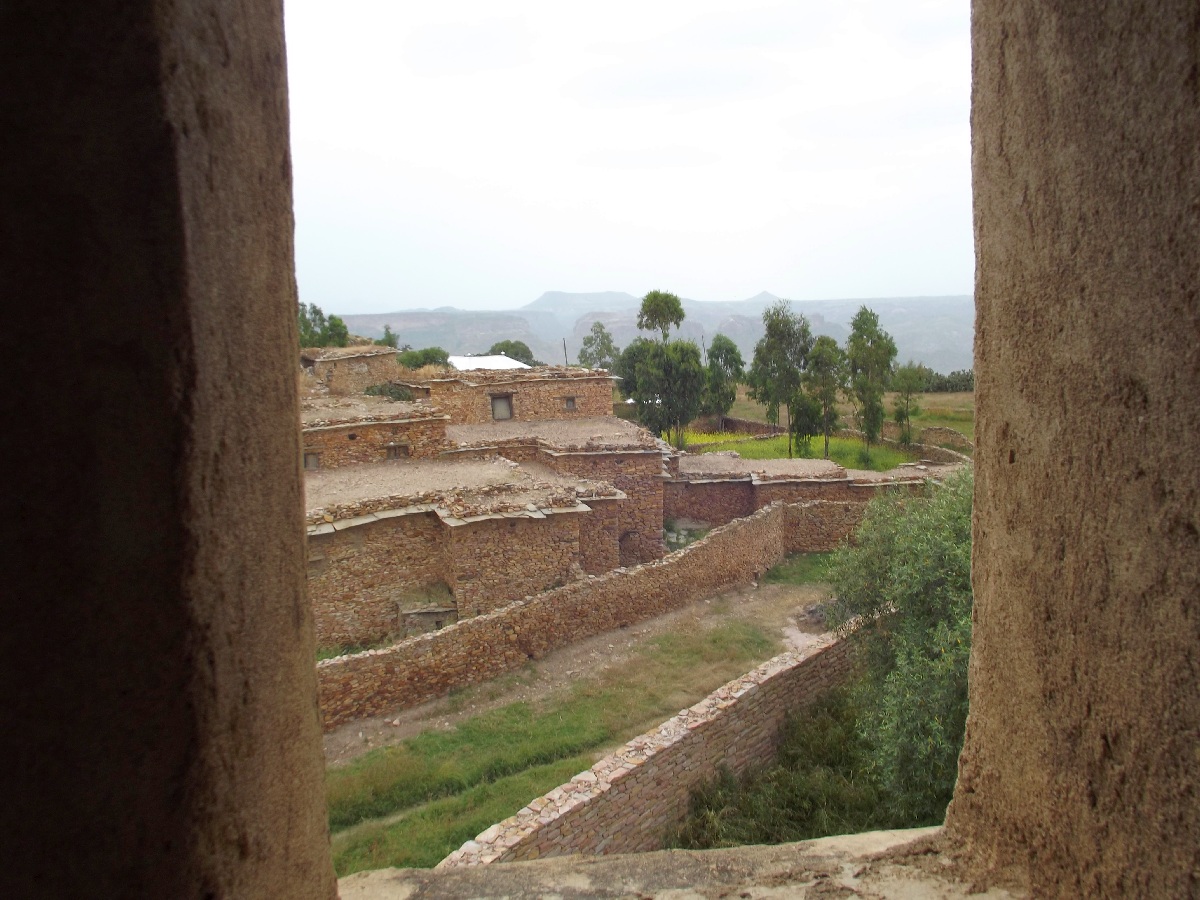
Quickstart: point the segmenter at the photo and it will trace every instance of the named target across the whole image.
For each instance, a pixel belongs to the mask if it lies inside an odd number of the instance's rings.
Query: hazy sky
[[[656,287],[699,300],[740,300],[764,290],[796,300],[971,293],[973,280],[969,163],[969,3],[965,0],[831,2],[731,0],[607,0],[603,3],[442,0],[437,3],[285,0],[300,298],[335,313],[379,312],[421,306],[511,309],[549,290],[645,292]]]

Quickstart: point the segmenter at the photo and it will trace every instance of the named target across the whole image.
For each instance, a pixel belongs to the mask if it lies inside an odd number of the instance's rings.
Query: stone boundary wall
[[[724,428],[722,429],[715,416],[701,416],[688,425],[696,431],[713,433],[723,431],[739,434],[761,436],[772,436],[786,433],[782,426],[775,426],[765,423],[724,416],[723,422]]]
[[[828,548],[850,534],[861,516],[863,504],[829,504],[818,501],[792,511],[780,503],[716,529],[697,542],[656,561],[585,578],[433,632],[408,639],[387,648],[338,657],[318,663],[319,700],[326,730],[356,719],[414,706],[448,693],[450,689],[495,678],[557,648],[656,616],[757,578],[789,552]]]
[[[655,729],[630,741],[621,749],[484,832],[438,864],[445,868],[524,860],[575,853],[600,854],[643,852],[661,848],[665,832],[685,819],[692,789],[725,766],[737,773],[769,762],[777,752],[779,731],[786,715],[805,709],[832,687],[843,685],[854,669],[853,642],[825,636],[820,643],[800,651],[782,654],[733,681]]]
[[[434,458],[453,445],[445,437],[447,416],[375,421],[368,421],[321,426],[304,427],[302,440],[304,453],[318,453],[320,468],[334,468],[347,465],[387,461],[390,447],[397,447],[400,456],[418,458]]]

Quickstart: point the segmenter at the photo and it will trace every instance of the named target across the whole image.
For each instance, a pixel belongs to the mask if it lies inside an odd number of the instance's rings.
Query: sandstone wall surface
[[[714,530],[703,539],[660,560],[598,576],[591,576],[432,633],[405,640],[391,647],[323,661],[317,665],[321,707],[327,729],[354,719],[412,706],[448,693],[452,688],[493,678],[564,645],[646,619],[756,578],[790,552],[828,548],[851,532],[858,505],[815,502],[793,509],[778,504]]]
[[[396,350],[357,356],[337,357],[315,360],[312,367],[314,376],[327,387],[332,395],[345,395],[361,393],[368,387],[386,383],[390,380],[398,379],[404,370],[398,364]]]
[[[387,461],[390,447],[397,447],[401,457],[434,458],[450,446],[445,436],[446,417],[356,423],[304,428],[303,433],[303,448],[305,453],[318,453],[320,468],[334,468],[347,465]]]
[[[820,645],[782,654],[726,685],[657,728],[638,737],[568,782],[535,800],[512,817],[494,825],[440,862],[439,869],[573,854],[635,853],[661,849],[665,833],[685,819],[691,790],[714,775],[722,765],[736,773],[771,762],[777,750],[779,729],[787,715],[800,713],[830,689],[845,683],[854,670],[853,642],[827,637]]]
[[[448,582],[445,527],[434,512],[426,511],[394,516],[351,527],[308,535],[308,594],[312,606],[318,646],[369,643],[400,632],[402,612],[425,605],[420,598],[429,588]]]
[[[1200,870],[1200,471],[1200,206],[1200,94],[1200,18],[1193,0],[1075,3],[1044,0],[975,0],[973,18],[973,171],[975,200],[977,429],[973,575],[975,606],[967,735],[946,830],[965,856],[994,871],[1023,871],[1035,896],[1196,897]]]
[[[612,379],[606,376],[572,377],[554,378],[542,376],[522,377],[517,372],[504,379],[493,378],[479,383],[472,381],[472,373],[464,373],[462,379],[432,381],[428,383],[432,402],[448,414],[454,424],[479,424],[494,421],[491,400],[493,396],[511,395],[512,421],[564,420],[612,415]],[[574,406],[568,409],[568,398],[573,398]]]

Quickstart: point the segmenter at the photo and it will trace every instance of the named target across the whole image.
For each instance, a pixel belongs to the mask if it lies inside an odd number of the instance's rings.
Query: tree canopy
[[[718,333],[713,338],[707,352],[706,383],[701,408],[701,412],[718,417],[719,422],[725,418],[736,399],[737,384],[744,378],[744,361],[736,344],[726,335]]]
[[[592,324],[589,334],[584,337],[578,356],[579,364],[592,368],[614,369],[619,355],[619,350],[614,344],[612,336],[602,322],[596,321]]]
[[[820,431],[824,438],[824,458],[829,459],[829,438],[838,421],[837,401],[846,384],[846,369],[845,354],[833,338],[824,334],[817,337],[808,357],[808,366],[801,379],[805,392],[819,407]]]
[[[637,320],[638,329],[650,331],[656,330],[661,331],[663,344],[667,342],[671,325],[678,327],[682,322],[685,316],[680,298],[674,294],[653,289],[643,297]]]
[[[410,369],[417,369],[427,365],[444,366],[448,365],[449,353],[440,347],[430,347],[421,349],[412,349],[401,351],[397,358],[400,365]]]
[[[787,408],[790,422],[800,398],[801,377],[807,365],[808,356],[814,342],[810,326],[805,316],[791,312],[790,303],[781,300],[766,309],[763,314],[765,336],[757,342],[747,379],[750,397],[765,406],[769,423],[777,423],[781,406]],[[789,457],[792,453],[792,430],[789,426]]]
[[[334,346],[343,347],[347,345],[349,338],[348,328],[340,317],[333,315],[327,317],[318,305],[299,303],[298,313],[300,346],[309,348]]]
[[[871,748],[872,768],[896,814],[909,821],[941,822],[954,789],[967,712],[967,666],[970,648],[972,595],[970,572],[973,477],[967,468],[920,498],[892,492],[870,502],[854,546],[845,546],[834,555],[829,572],[836,599],[827,613],[831,624],[844,633],[853,623],[865,649],[866,676],[857,694],[861,712],[858,729]]]
[[[390,325],[385,324],[383,335],[380,339],[375,340],[375,345],[391,347],[395,350],[398,346],[398,336],[391,330]]]
[[[664,435],[677,447],[682,447],[684,427],[698,414],[705,383],[705,373],[701,362],[699,348],[690,341],[672,341],[665,344],[647,341],[639,352],[632,396],[637,405],[639,421],[657,434]]]
[[[545,365],[546,364],[534,358],[532,351],[524,342],[517,340],[505,340],[494,343],[487,352],[490,355],[503,355],[531,366]]]
[[[894,418],[900,429],[900,442],[907,447],[913,440],[911,417],[919,413],[920,409],[916,401],[919,394],[923,391],[928,378],[922,367],[910,361],[896,370],[892,378],[891,386],[896,393],[893,412]]]
[[[889,384],[897,351],[895,343],[891,336],[880,328],[878,315],[864,305],[854,316],[846,350],[849,389],[845,395],[854,409],[859,428],[864,436],[864,454],[869,453],[870,446],[878,440],[884,419],[884,394]]]

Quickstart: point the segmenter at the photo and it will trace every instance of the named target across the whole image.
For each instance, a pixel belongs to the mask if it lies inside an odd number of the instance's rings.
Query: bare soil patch
[[[775,652],[801,648],[826,631],[818,606],[830,595],[827,585],[761,585],[733,589],[655,618],[564,647],[518,671],[413,708],[349,723],[327,734],[324,739],[326,764],[331,767],[343,765],[374,748],[394,744],[431,728],[448,729],[473,716],[518,701],[535,702],[568,689],[578,681],[595,678],[609,668],[622,665],[652,639],[667,632],[711,628],[735,620],[754,622],[780,638]]]

